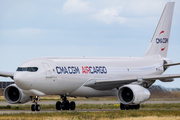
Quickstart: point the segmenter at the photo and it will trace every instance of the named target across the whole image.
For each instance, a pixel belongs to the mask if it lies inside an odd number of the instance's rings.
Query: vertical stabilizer
[[[150,45],[148,49],[144,55],[141,57],[154,55],[158,54],[156,55],[162,55],[160,56],[165,58],[167,57],[167,53],[169,41],[170,32],[171,28],[172,19],[174,6],[174,2],[168,2],[165,7],[158,24],[156,30],[152,39]]]

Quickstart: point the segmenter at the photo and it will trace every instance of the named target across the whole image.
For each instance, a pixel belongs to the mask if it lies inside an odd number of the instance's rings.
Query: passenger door
[[[52,73],[48,64],[46,63],[42,63],[43,66],[45,70],[46,76],[46,78],[52,78]]]

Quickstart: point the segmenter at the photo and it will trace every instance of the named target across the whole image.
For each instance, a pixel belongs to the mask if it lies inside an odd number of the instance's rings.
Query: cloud
[[[101,0],[97,1],[79,0],[67,0],[64,4],[61,12],[68,14],[77,14],[75,15],[82,14],[86,14],[87,19],[92,19],[106,24],[110,24],[117,23],[121,25],[125,24],[130,21],[133,24],[137,24],[135,23],[136,21],[140,20],[141,22],[147,17],[153,17],[149,15],[155,15],[159,16],[159,13],[161,13],[166,2],[166,1],[145,0],[135,0],[137,1],[129,0],[126,1],[122,0]],[[134,22],[132,21],[135,20]],[[141,19],[142,17],[142,21]]]
[[[168,2],[164,1],[146,0],[137,0],[135,1],[136,0],[129,2],[125,8],[124,6],[124,12],[129,15],[132,16],[137,16],[135,17],[143,16],[143,17],[151,15],[159,15],[158,13],[162,12],[165,4]]]
[[[107,6],[106,4],[110,2],[111,1],[106,1],[104,4],[104,1],[99,2],[89,1],[75,0],[66,0],[68,1],[64,3],[63,7],[62,12],[68,14],[79,14],[86,13],[89,18],[102,22],[104,22],[106,24],[110,24],[116,22],[121,24],[125,23],[126,19],[123,17],[119,16],[119,13],[122,12],[123,8],[119,6]]]
[[[92,15],[93,18],[99,20],[97,21],[101,21],[107,24],[111,24],[112,23],[117,22],[121,24],[124,24],[126,20],[126,18],[119,16],[119,13],[124,9],[122,7],[119,7],[115,8],[107,8],[103,9]]]
[[[62,12],[65,13],[84,13],[89,11],[89,2],[84,2],[81,0],[67,0],[67,2],[65,2],[65,4],[63,6]]]

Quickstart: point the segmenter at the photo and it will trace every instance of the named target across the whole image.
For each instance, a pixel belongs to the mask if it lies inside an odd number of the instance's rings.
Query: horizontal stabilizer
[[[164,64],[164,66],[168,66],[166,67],[171,66],[180,65],[180,63],[172,63],[168,64]]]

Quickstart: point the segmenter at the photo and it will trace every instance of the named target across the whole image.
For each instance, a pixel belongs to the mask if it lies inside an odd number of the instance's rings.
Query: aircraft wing
[[[131,82],[144,81],[142,80],[147,81],[158,80],[158,79],[164,82],[172,81],[174,77],[175,78],[180,78],[180,74],[167,74],[163,75],[156,75],[140,76],[130,77],[118,79],[101,79],[99,78],[91,79],[87,82],[84,85],[84,86],[89,87],[100,90],[108,90],[112,89],[117,88],[123,85],[133,83]]]
[[[14,72],[8,72],[0,71],[0,76],[3,77],[9,77],[13,79],[14,75]]]

